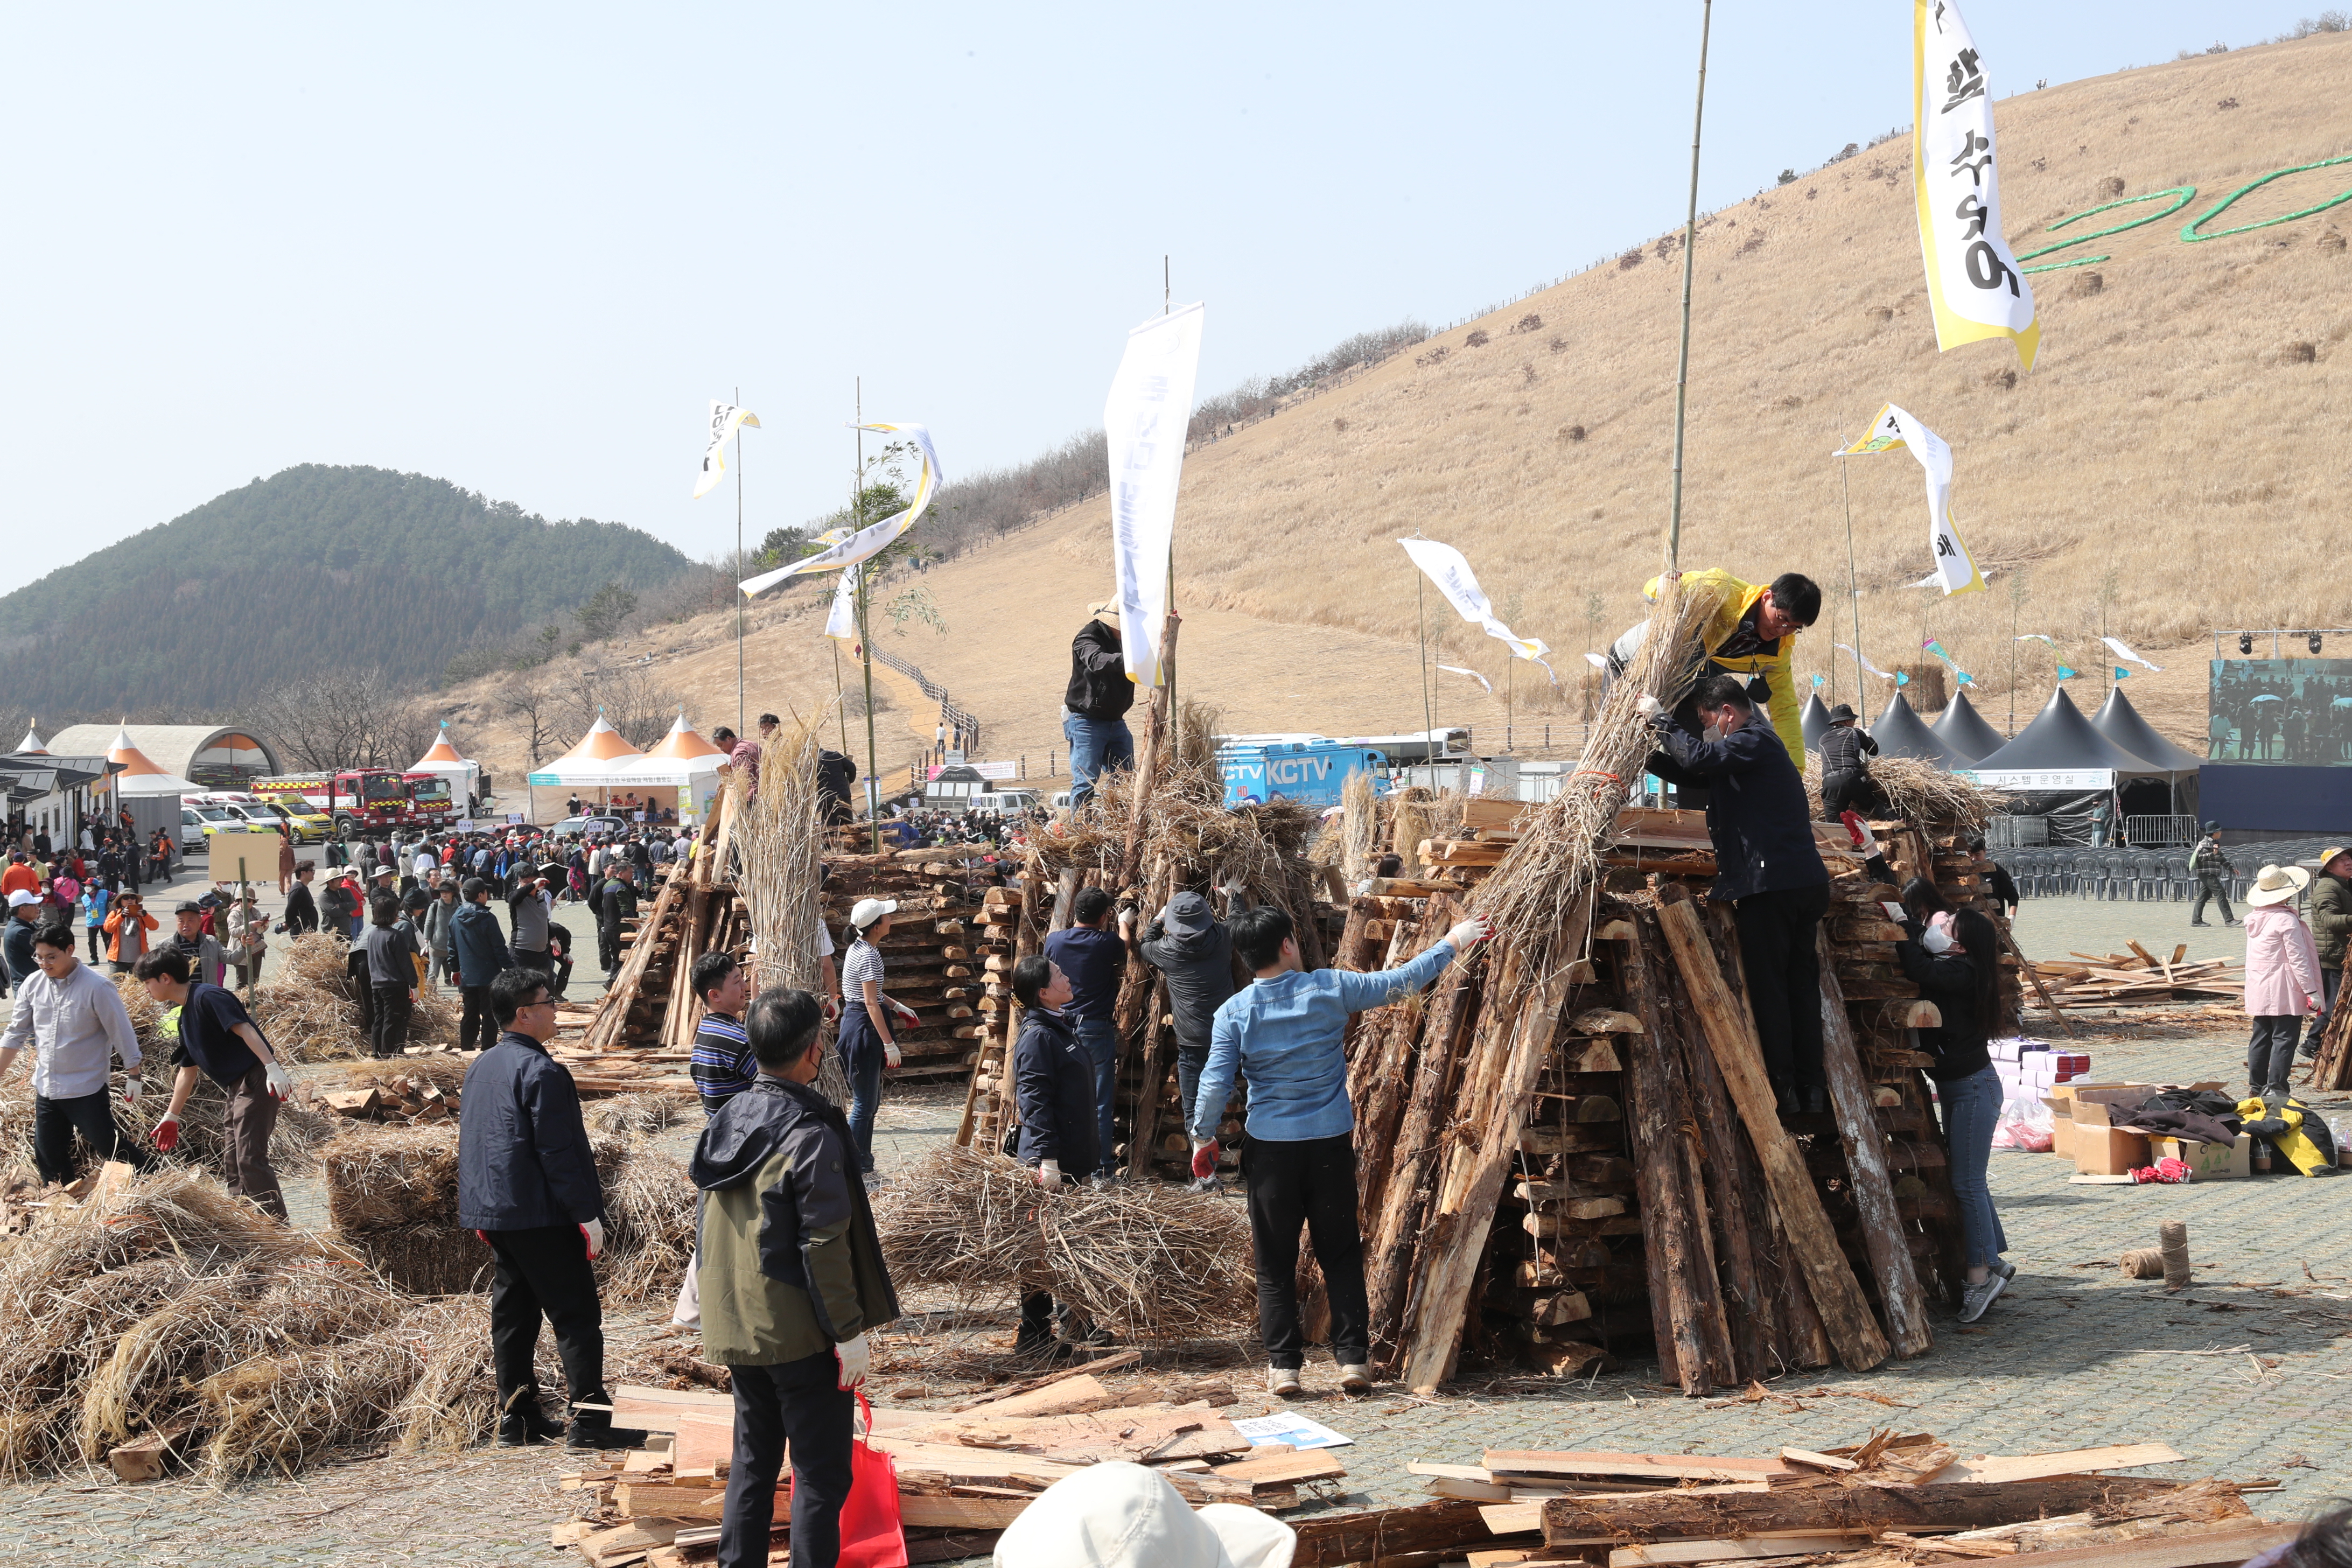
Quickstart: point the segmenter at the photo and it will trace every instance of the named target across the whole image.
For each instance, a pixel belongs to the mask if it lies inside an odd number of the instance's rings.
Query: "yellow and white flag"
[[[724,476],[726,467],[722,452],[725,445],[742,425],[761,428],[761,422],[755,415],[736,405],[714,399],[709,402],[709,437],[698,477],[692,493],[692,499],[699,499],[716,486]]]
[[[1953,468],[1950,449],[1942,438],[1899,406],[1884,405],[1865,436],[1834,454],[1841,457],[1875,453],[1900,447],[1909,448],[1923,467],[1930,514],[1930,544],[1934,571],[1919,585],[1939,585],[1947,595],[1983,590],[1985,583],[1958,533],[1948,506]]]
[[[919,453],[920,469],[910,505],[896,514],[838,539],[824,550],[741,582],[739,587],[746,595],[754,595],[793,576],[824,572],[856,564],[871,558],[908,530],[929,505],[941,481],[940,467],[928,430],[923,425],[869,423],[853,427],[901,436],[911,443]]]
[[[1139,686],[1157,687],[1165,681],[1161,646],[1169,601],[1173,522],[1195,390],[1205,306],[1197,302],[1149,319],[1130,331],[1107,399],[1105,411],[1116,588],[1122,611],[1122,653],[1129,679]]]
[[[2031,289],[2017,265],[2001,226],[1991,96],[1983,60],[1952,0],[1915,0],[1915,195],[1928,289],[1940,351],[1987,338],[2011,337],[2024,368],[2032,369],[2040,331]]]

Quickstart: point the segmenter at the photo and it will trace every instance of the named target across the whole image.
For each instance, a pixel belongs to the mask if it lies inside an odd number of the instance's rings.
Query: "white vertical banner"
[[[843,568],[832,602],[824,635],[840,641],[855,641],[856,635],[855,603],[858,574],[863,569],[859,563]]]
[[[1898,405],[1884,405],[1868,433],[1835,456],[1865,455],[1902,447],[1909,448],[1922,466],[1930,516],[1930,548],[1934,571],[1916,586],[1939,586],[1946,595],[1983,590],[1985,583],[1952,520],[1949,504],[1953,468],[1951,449],[1940,437]]]
[[[1115,567],[1126,669],[1131,681],[1148,688],[1164,683],[1160,645],[1168,608],[1173,524],[1185,442],[1195,391],[1204,306],[1198,301],[1150,319],[1131,330],[1105,407]]]
[[[757,416],[734,405],[713,399],[709,402],[709,431],[706,452],[691,499],[700,499],[719,482],[725,472],[723,447],[741,426],[761,426]]]
[[[1991,95],[1985,64],[1952,0],[1915,0],[1915,195],[1927,279],[1940,351],[1995,336],[2012,338],[2022,366],[2030,371],[2037,352],[2039,329],[2032,289],[2020,270],[2001,227]]]

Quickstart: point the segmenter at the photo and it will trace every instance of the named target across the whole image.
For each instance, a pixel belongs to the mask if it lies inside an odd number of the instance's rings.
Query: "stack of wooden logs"
[[[884,989],[888,997],[915,1010],[921,1022],[914,1026],[893,1026],[903,1065],[891,1077],[899,1081],[965,1073],[972,1068],[982,1030],[978,1004],[986,983],[974,941],[981,890],[949,849],[925,848],[878,855],[833,855],[826,859],[822,902],[825,925],[837,950],[845,951],[852,935],[847,917],[857,901],[873,897],[898,904],[891,932],[879,944],[886,968]]]
[[[1693,1393],[1838,1360],[1855,1369],[1927,1350],[1927,1292],[1958,1299],[1961,1236],[1944,1146],[1909,1029],[1939,1021],[1893,963],[1899,930],[1878,906],[1912,875],[1931,874],[1957,906],[1978,904],[1984,866],[1958,847],[1963,833],[1890,821],[1876,827],[1895,880],[1868,879],[1838,833],[1822,837],[1834,899],[1821,938],[1828,1111],[1781,1116],[1768,1085],[1728,910],[1701,906],[1714,861],[1698,814],[1630,810],[1620,819],[1603,886],[1570,949],[1590,952],[1546,990],[1543,1019],[1500,1016],[1480,1006],[1518,962],[1508,943],[1449,969],[1419,1005],[1364,1016],[1350,1053],[1375,1357],[1416,1389],[1441,1383],[1465,1347],[1559,1372],[1623,1352],[1655,1352],[1664,1377]],[[1465,913],[1469,892],[1508,847],[1517,803],[1474,803],[1465,837],[1418,845],[1421,879],[1377,881],[1351,905],[1338,957],[1344,967],[1374,970],[1410,958]],[[1486,1169],[1459,1146],[1461,1127],[1501,1133],[1508,1169]],[[2014,1009],[2017,974],[2003,968],[2004,1007]]]
[[[982,1147],[995,1147],[1013,1111],[1013,1092],[1010,1076],[1011,1047],[1017,1035],[1020,1006],[1011,989],[1011,972],[1017,960],[1041,951],[1046,916],[1040,907],[1051,901],[1038,882],[1023,874],[984,892],[982,904],[965,923],[982,957],[983,984],[979,1006],[981,1031],[957,1142],[967,1145],[979,1137]]]
[[[688,980],[695,962],[706,952],[719,951],[748,954],[751,928],[749,906],[716,868],[726,865],[730,822],[721,819],[714,854],[697,854],[690,864],[671,863],[656,868],[652,904],[634,923],[624,921],[625,956],[619,973],[611,981],[581,1040],[582,1048],[595,1054],[625,1047],[689,1049],[703,1010]]]

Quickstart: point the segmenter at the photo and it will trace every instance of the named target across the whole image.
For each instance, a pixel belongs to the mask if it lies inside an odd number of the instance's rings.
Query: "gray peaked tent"
[[[1898,689],[1869,731],[1881,756],[1913,758],[1949,769],[1958,760],[1933,731],[1917,715]]]
[[[2205,760],[2165,738],[2137,712],[2119,686],[2112,689],[2106,701],[2089,721],[2102,735],[2168,774],[2169,815],[2192,816],[2198,807],[2200,770]],[[2154,800],[2136,800],[2126,796],[2124,805],[2128,814],[2143,814]],[[2132,794],[2155,793],[2154,781],[2132,786]],[[2178,835],[2185,825],[2174,824],[2172,828]]]
[[[2006,744],[2007,740],[1975,710],[1964,689],[1955,693],[1948,707],[1929,727],[1958,763],[1968,763],[1991,754]]]
[[[1815,691],[1809,696],[1801,714],[1801,722],[1803,742],[1808,751],[1817,748],[1822,736],[1831,726],[1828,710],[1822,701],[1819,693]]]
[[[2160,776],[2172,770],[2153,764],[2108,738],[2084,717],[2063,688],[2055,690],[2041,713],[2009,743],[1973,763],[1972,770],[1991,787],[2029,790],[2050,789],[2110,789],[2120,777]]]

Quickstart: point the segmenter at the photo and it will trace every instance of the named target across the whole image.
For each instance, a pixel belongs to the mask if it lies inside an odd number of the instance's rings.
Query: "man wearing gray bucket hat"
[[[1177,1050],[1177,1072],[1184,1126],[1193,1126],[1199,1081],[1208,1058],[1215,1012],[1236,990],[1232,973],[1232,946],[1226,928],[1214,919],[1207,898],[1190,890],[1175,894],[1145,931],[1138,949],[1143,958],[1166,977]],[[1193,1179],[1193,1190],[1214,1191],[1217,1178],[1213,1174]]]
[[[1876,792],[1869,785],[1867,756],[1876,754],[1878,748],[1871,735],[1857,727],[1857,715],[1851,706],[1841,702],[1829,711],[1830,728],[1822,734],[1818,748],[1822,760],[1822,820],[1836,822],[1846,809],[1866,809],[1864,803],[1873,802]]]

